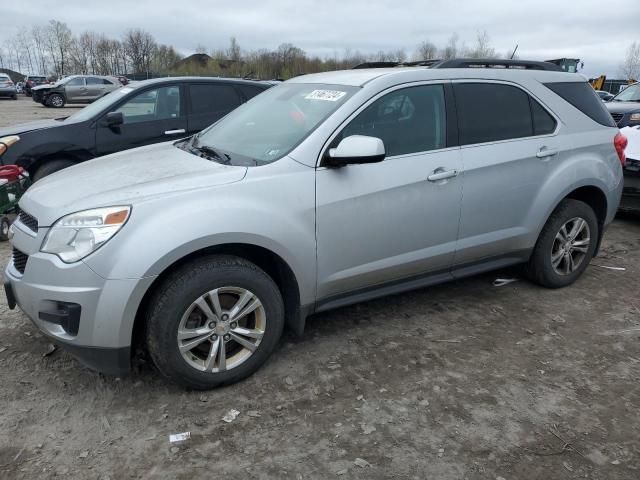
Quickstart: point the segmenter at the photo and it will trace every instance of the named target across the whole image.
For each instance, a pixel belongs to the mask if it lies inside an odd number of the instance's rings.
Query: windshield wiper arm
[[[231,157],[227,154],[218,152],[215,148],[204,145],[199,146],[193,146],[192,148],[200,152],[206,156],[211,159],[219,159],[221,163],[229,165],[231,161]]]

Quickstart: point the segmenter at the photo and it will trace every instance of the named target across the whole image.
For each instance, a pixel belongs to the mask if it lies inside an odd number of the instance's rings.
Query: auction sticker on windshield
[[[319,100],[330,101],[334,102],[345,96],[347,92],[334,90],[314,90],[304,97],[305,99],[314,100]]]

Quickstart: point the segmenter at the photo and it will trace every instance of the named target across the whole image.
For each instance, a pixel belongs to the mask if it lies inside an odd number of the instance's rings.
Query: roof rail
[[[401,62],[391,61],[375,61],[373,62],[365,62],[352,67],[352,69],[380,68],[387,68],[399,66]]]
[[[495,68],[518,69],[534,70],[555,71],[563,71],[559,66],[549,62],[522,60],[498,59],[487,58],[479,59],[462,58],[458,59],[445,60],[434,64],[430,68]]]

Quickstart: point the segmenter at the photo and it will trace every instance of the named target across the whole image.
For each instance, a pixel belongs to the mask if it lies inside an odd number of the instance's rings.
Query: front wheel
[[[200,390],[209,389],[236,382],[254,373],[267,359],[277,344],[284,326],[284,309],[281,295],[274,281],[263,271],[255,265],[239,257],[225,256],[210,256],[192,262],[170,275],[154,294],[147,313],[146,343],[151,357],[160,372],[175,382],[187,387]]]
[[[591,207],[585,203],[574,199],[565,199],[550,216],[539,237],[532,255],[527,266],[528,275],[534,282],[549,288],[560,288],[571,284],[579,278],[587,267],[594,254],[599,236],[599,227],[596,215]]]
[[[56,108],[60,108],[64,107],[65,103],[64,97],[62,95],[58,94],[53,94],[48,97],[46,104],[49,106]]]
[[[51,174],[58,171],[71,166],[75,164],[75,162],[71,160],[58,159],[60,160],[52,160],[48,161],[39,167],[37,169],[33,174],[32,177],[34,183]]]

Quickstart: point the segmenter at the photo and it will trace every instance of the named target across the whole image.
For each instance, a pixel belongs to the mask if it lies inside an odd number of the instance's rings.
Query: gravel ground
[[[29,97],[19,93],[17,101],[0,97],[0,128],[30,121],[63,117],[68,116],[72,114],[83,107],[82,105],[68,105],[61,109],[43,107],[43,105],[36,103]]]
[[[346,479],[623,479],[640,479],[640,218],[620,218],[608,230],[601,254],[574,286],[560,290],[544,290],[520,278],[516,268],[328,312],[310,319],[303,339],[286,335],[266,366],[245,382],[206,393],[186,391],[165,382],[151,366],[143,364],[127,377],[118,379],[88,371],[62,350],[49,354],[49,343],[19,310],[9,311],[2,295],[0,312],[0,478],[147,479],[239,478]],[[16,121],[47,114],[51,110],[24,101],[0,103],[0,118],[5,122],[7,108],[24,109],[8,115]],[[191,439],[171,445],[168,435],[190,431]],[[494,278],[516,276],[520,281],[494,288]],[[9,244],[0,244],[2,264],[9,260]],[[232,408],[240,414],[228,424],[222,419]],[[610,270],[605,266],[623,267],[627,270]]]

